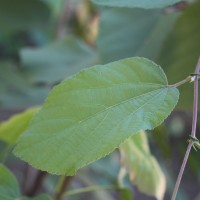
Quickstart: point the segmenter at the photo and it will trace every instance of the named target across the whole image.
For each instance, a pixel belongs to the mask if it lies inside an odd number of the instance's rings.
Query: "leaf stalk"
[[[187,78],[179,82],[172,85],[169,85],[169,87],[176,87],[176,88],[188,82],[191,82],[192,81],[192,77],[194,76],[188,76]]]

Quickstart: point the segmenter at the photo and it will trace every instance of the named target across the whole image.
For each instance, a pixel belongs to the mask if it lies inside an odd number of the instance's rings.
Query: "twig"
[[[69,176],[65,176],[67,177],[61,177],[61,180],[58,186],[54,199],[57,200],[61,200],[65,192],[71,181],[73,177]]]
[[[97,191],[102,190],[120,190],[121,188],[117,186],[110,185],[106,186],[96,185],[97,186],[93,186],[77,189],[65,192],[63,196],[63,197],[65,196],[69,196],[76,195],[82,193],[80,194],[84,193]]]
[[[31,188],[30,187],[26,193],[25,191],[26,196],[33,197],[41,186],[43,182],[43,180],[47,173],[43,171],[38,171],[38,172],[35,179],[33,184]]]
[[[197,121],[198,103],[198,78],[196,75],[194,82],[194,97],[193,114],[192,129],[191,136],[194,138],[196,138],[196,129]],[[180,170],[179,173],[175,186],[171,200],[175,200],[177,195],[177,194],[180,184],[184,171],[186,165],[191,149],[193,145],[193,142],[190,140],[188,145],[184,159]],[[199,73],[200,71],[200,58],[199,58],[195,71],[195,73]]]

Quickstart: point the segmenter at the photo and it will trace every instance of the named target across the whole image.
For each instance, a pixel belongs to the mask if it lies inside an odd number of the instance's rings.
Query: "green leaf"
[[[51,199],[48,195],[44,194],[38,196],[33,198],[23,197],[20,196],[20,191],[18,183],[14,175],[4,166],[0,164],[0,199],[3,200],[39,200],[51,200]]]
[[[122,200],[133,200],[134,199],[132,193],[132,191],[128,188],[121,188],[120,191],[120,196]]]
[[[102,11],[100,18],[100,31],[98,37],[97,43],[97,47],[100,53],[101,58],[105,63],[116,60],[133,56],[140,56],[148,58],[155,61],[158,57],[164,41],[173,27],[176,21],[179,14],[175,13],[168,15],[164,14],[162,10],[127,9],[123,8],[116,8],[114,9],[107,9]]]
[[[0,199],[5,200],[10,200],[17,199],[19,197],[20,193],[18,184],[16,179],[12,173],[5,167],[2,165],[0,165]]]
[[[171,158],[172,152],[171,154],[172,149],[170,143],[170,137],[171,137],[170,133],[174,132],[171,130],[173,125],[171,124],[177,122],[176,118],[173,117],[172,123],[169,123],[168,121],[167,126],[163,122],[163,124],[155,128],[152,133],[154,144],[156,145],[160,152],[163,158],[163,160],[167,160]],[[177,125],[179,123],[178,121]],[[182,133],[184,132],[183,130]]]
[[[182,15],[177,22],[174,29],[171,33],[167,39],[159,60],[159,63],[166,67],[166,72],[169,78],[170,82],[175,83],[179,81],[184,79],[192,73],[194,72],[200,53],[199,40],[200,42],[200,28],[198,19],[200,18],[200,11],[199,13],[200,5],[199,1],[194,4],[190,6],[184,11]],[[187,85],[180,88],[180,92],[181,96],[180,101],[177,108],[186,109],[191,109],[193,105],[193,83]]]
[[[22,136],[14,151],[15,155],[28,162],[37,168],[56,174],[74,175],[76,170],[110,153],[122,143],[126,139],[142,129],[152,129],[160,124],[172,111],[178,100],[179,93],[177,89],[172,87],[168,87],[167,79],[161,68],[151,61],[143,58],[130,58],[103,65],[99,65],[86,69],[64,81],[59,85],[55,87],[49,95],[42,109],[35,115],[29,128],[26,133]]]
[[[163,200],[164,195],[166,188],[166,182],[165,177],[156,160],[151,154],[149,148],[146,136],[144,132],[139,132],[138,134],[133,136],[120,146],[120,149],[122,164],[126,166],[132,182],[133,183],[137,185],[138,189],[142,192],[146,193],[148,195],[156,197],[159,200]]]
[[[8,120],[4,122],[0,123],[0,140],[7,142],[9,144],[15,144],[17,140],[23,133],[27,128],[32,118],[39,109],[39,108],[35,107],[37,108],[32,108],[25,111],[21,113],[15,115]]]
[[[23,69],[24,73],[28,79],[33,82],[56,82],[60,81],[69,76],[78,72],[78,71],[86,66],[90,66],[96,63],[97,59],[97,55],[94,50],[81,41],[74,37],[70,36],[60,40],[56,41],[50,45],[40,48],[34,49],[28,48],[22,49],[21,54]]]
[[[95,3],[99,5],[105,6],[118,7],[136,8],[143,8],[147,9],[154,8],[161,8],[172,5],[176,3],[182,1],[180,0],[147,0],[91,0]]]
[[[18,69],[18,68],[11,63],[0,63],[0,71],[1,69],[0,78],[0,106],[4,107],[15,108],[17,107],[24,108],[40,104],[42,103],[44,99],[47,95],[49,91],[49,88],[40,87],[34,86],[29,83]]]
[[[0,23],[1,31],[16,31],[28,29],[34,30],[34,28],[39,27],[43,28],[50,18],[50,11],[48,7],[45,3],[40,0],[20,0],[16,1],[10,0],[0,0]]]
[[[55,0],[57,1],[53,0],[39,0],[45,2],[51,9],[53,12],[55,16],[57,16],[61,10],[63,5],[64,0]]]

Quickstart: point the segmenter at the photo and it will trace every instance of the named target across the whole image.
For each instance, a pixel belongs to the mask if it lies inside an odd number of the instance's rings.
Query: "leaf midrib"
[[[165,88],[164,84],[163,87],[159,88],[160,89],[153,90],[149,92],[144,93],[140,95],[130,98],[124,101],[120,102],[119,103],[112,106],[108,107],[105,109],[93,114],[90,116],[84,119],[79,121],[75,121],[74,124],[72,124],[71,126],[65,127],[69,129],[70,128],[76,126],[77,123],[79,123],[79,125],[80,125],[86,121],[101,113],[109,110],[120,105],[133,100],[134,99],[139,98],[137,97],[141,97],[150,93],[160,90]],[[51,121],[56,119],[45,119],[45,121]],[[57,134],[52,134],[52,136],[57,136]],[[39,124],[35,125],[38,126],[38,125]],[[41,122],[42,124],[42,121]]]
[[[107,108],[100,111],[96,113],[95,113],[88,117],[82,120],[77,121],[75,122],[81,124],[83,123],[91,118],[92,118],[97,115],[104,112],[109,110],[120,105],[128,102],[133,100],[134,99],[139,98],[137,97],[141,97],[147,94],[154,92],[158,90],[160,90],[164,88],[164,86],[158,89],[153,90],[149,92],[147,92],[137,96],[135,96],[126,100],[120,102],[109,107],[107,107]]]
[[[162,87],[166,86],[162,84],[152,83],[142,83],[144,82],[135,83],[129,82],[131,83],[123,83],[111,84],[108,86],[103,87],[99,87],[83,88],[74,88],[68,91],[71,92],[76,92],[74,91],[78,92],[76,91],[90,90],[105,89],[111,88],[116,86],[125,85],[132,85],[132,86],[134,85],[135,87],[139,86],[143,86],[147,85],[152,86],[158,86]],[[167,83],[164,79],[166,85],[167,85]],[[164,76],[163,78],[165,78]],[[65,91],[66,93],[66,90]]]
[[[56,134],[52,135],[51,137],[49,137],[45,140],[41,140],[39,143],[38,141],[34,143],[36,144],[39,145],[37,144],[41,144],[47,141],[48,140],[52,140],[52,136],[53,137],[53,138],[58,136],[58,134]],[[155,96],[153,96],[150,100],[146,102],[141,106],[137,108],[134,112],[129,115],[129,116],[133,114],[147,104],[148,104],[149,101],[153,101],[151,100],[155,98]],[[162,92],[164,91],[162,89],[157,95],[161,93]],[[65,134],[65,132],[63,131],[60,133]],[[119,125],[120,124],[116,125],[119,126]],[[159,90],[161,89],[156,89]],[[155,89],[154,91],[156,91]],[[149,91],[148,93],[150,93]],[[146,92],[145,94],[147,94]],[[74,158],[74,155],[73,156]],[[76,159],[77,161],[77,158]]]
[[[145,102],[142,106],[138,107],[135,111],[128,116],[129,118],[130,116],[130,115],[134,114],[143,107],[155,98],[155,96],[153,96],[153,97],[148,100],[150,101]],[[77,155],[73,154],[73,159],[75,157],[76,162],[75,162],[76,164],[79,160],[80,162],[80,157],[77,157]],[[79,167],[77,168],[80,168],[88,164],[89,163],[82,165],[77,166]],[[75,170],[76,172],[76,169],[72,167],[67,171]],[[161,90],[156,96],[163,92],[165,90]],[[123,120],[122,122],[117,124],[117,127],[123,123]],[[100,121],[96,127],[98,127],[100,123],[102,123],[102,120],[101,122]],[[98,157],[97,159],[95,159],[92,161],[90,162],[92,162],[99,159]],[[110,151],[112,151],[116,148],[114,148]],[[95,131],[92,131],[93,134]],[[108,135],[110,132],[109,130]],[[90,135],[86,136],[89,137],[89,136]],[[70,154],[71,155],[72,157],[72,154]]]

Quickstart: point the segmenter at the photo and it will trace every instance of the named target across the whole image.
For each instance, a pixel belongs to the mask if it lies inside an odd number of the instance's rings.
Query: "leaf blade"
[[[0,168],[0,198],[3,199],[8,200],[17,199],[19,196],[20,195],[19,186],[16,179],[12,173],[4,166],[1,163]]]
[[[162,69],[152,62],[143,58],[131,58],[122,60],[105,65],[88,68],[73,76],[54,88],[47,99],[43,107],[33,119],[32,124],[26,134],[20,140],[14,151],[15,154],[40,169],[49,171],[51,173],[73,175],[76,170],[108,154],[121,144],[124,140],[132,135],[141,129],[151,129],[161,123],[170,113],[177,102],[179,94],[176,88],[167,87],[167,79]],[[155,111],[155,115],[151,114]]]

